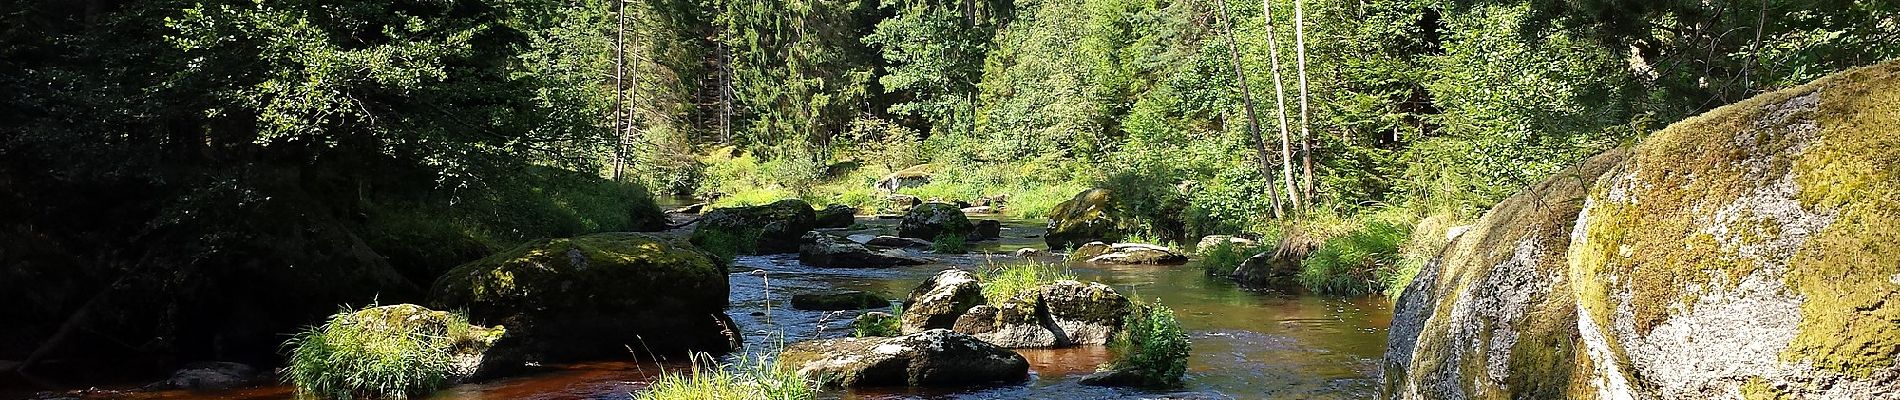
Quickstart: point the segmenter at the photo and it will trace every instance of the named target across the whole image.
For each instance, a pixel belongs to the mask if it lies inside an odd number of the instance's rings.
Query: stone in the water
[[[833,204],[824,209],[815,212],[815,228],[844,228],[852,226],[855,222],[855,216],[859,209],[852,207],[843,205]]]
[[[1113,387],[1129,387],[1146,385],[1148,380],[1136,371],[1128,369],[1114,369],[1105,371],[1098,371],[1085,376],[1078,382],[1083,385]]]
[[[1015,256],[1021,258],[1028,258],[1043,256],[1043,250],[1032,248],[1021,248],[1012,253]]]
[[[962,386],[975,384],[1019,382],[1027,378],[1028,361],[1015,352],[990,344],[971,336],[941,329],[936,329],[890,338],[848,338],[810,341],[796,343],[781,351],[779,363],[795,369],[802,378],[817,380],[824,387],[935,386]]]
[[[705,246],[719,241],[735,242],[741,252],[751,254],[776,254],[796,252],[802,236],[816,227],[816,214],[807,202],[797,199],[785,199],[766,205],[715,209],[706,214],[697,225],[690,241],[696,245]]]
[[[1000,238],[1002,226],[1000,221],[994,220],[975,220],[973,231],[968,238],[972,240],[991,240]]]
[[[1050,249],[1069,249],[1094,241],[1110,242],[1121,239],[1121,221],[1117,219],[1118,203],[1110,190],[1098,188],[1079,193],[1073,198],[1058,204],[1050,213],[1045,241]]]
[[[669,213],[688,214],[700,214],[710,203],[701,202],[673,209],[668,211]]]
[[[907,212],[911,209],[924,203],[922,199],[914,196],[899,194],[893,194],[886,199],[889,202],[888,211],[900,213]],[[885,218],[887,215],[880,215],[879,218]]]
[[[939,236],[945,234],[969,235],[973,229],[973,224],[960,210],[951,204],[933,202],[920,205],[907,212],[899,224],[897,236],[901,237],[934,240]]]
[[[889,307],[890,301],[882,296],[876,294],[860,291],[840,291],[836,292],[816,293],[802,293],[793,295],[791,301],[792,307],[796,309],[822,311],[856,310]]]
[[[816,232],[810,232],[802,239],[806,242],[800,245],[799,261],[807,265],[832,268],[885,268],[899,266],[927,264],[930,260],[909,256],[900,250],[873,250],[861,244]]]
[[[1100,283],[1084,283],[1072,280],[1061,280],[1035,289],[998,305],[981,305],[971,308],[956,320],[953,327],[956,331],[973,335],[990,343],[1009,348],[1041,348],[1107,344],[1119,330],[1123,320],[1130,311],[1131,302],[1108,286]]]
[[[847,239],[853,242],[870,246],[892,248],[927,248],[931,246],[931,242],[925,240],[884,235],[857,234],[848,236]]]
[[[962,208],[961,211],[967,214],[988,214],[993,213],[993,208],[989,206],[972,206],[970,207]]]
[[[686,354],[692,351],[722,353],[731,349],[730,337],[724,333],[731,322],[725,313],[730,288],[726,269],[709,254],[677,240],[636,233],[603,233],[564,239],[540,239],[455,268],[435,283],[432,297],[437,308],[467,310],[472,321],[508,325],[511,333],[496,345],[491,357],[524,362],[557,361],[626,357],[628,338],[641,337],[640,349],[661,354]]]
[[[1188,261],[1188,257],[1180,254],[1165,246],[1137,243],[1118,243],[1110,245],[1099,242],[1092,242],[1082,246],[1072,253],[1072,259],[1078,259],[1097,264],[1121,264],[1125,265],[1140,264],[1176,264]]]
[[[246,386],[261,382],[260,376],[255,368],[245,364],[230,362],[202,362],[189,364],[174,373],[167,379],[147,386],[146,389],[154,390],[173,389],[196,390],[222,390]]]
[[[909,294],[904,304],[903,324],[902,329],[904,333],[915,333],[933,329],[950,329],[959,317],[969,309],[985,302],[977,276],[967,271],[950,269],[940,272],[922,283]]]

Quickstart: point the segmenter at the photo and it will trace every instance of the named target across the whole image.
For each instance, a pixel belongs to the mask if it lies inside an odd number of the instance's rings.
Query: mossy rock
[[[847,228],[855,223],[855,217],[858,211],[858,208],[842,205],[834,204],[815,212],[815,228]]]
[[[1672,125],[1636,146],[1630,159],[1595,184],[1575,231],[1578,236],[1571,258],[1585,347],[1610,388],[1631,390],[1638,397],[1703,397],[1740,392],[1745,382],[1758,381],[1796,398],[1873,398],[1891,395],[1900,384],[1900,228],[1900,104],[1900,60],[1848,71],[1801,86],[1755,97]]]
[[[818,382],[825,387],[840,387],[939,386],[964,387],[975,384],[1019,382],[1027,378],[1028,361],[1017,353],[985,342],[971,336],[942,329],[937,329],[888,338],[850,338],[808,341],[792,344],[781,352],[778,366],[795,369],[800,376]]]
[[[791,299],[792,308],[803,310],[830,311],[871,309],[876,308],[889,308],[890,300],[880,295],[861,291],[848,290],[834,292],[794,294]]]
[[[1387,398],[1884,398],[1900,385],[1900,235],[1900,138],[1900,60],[1840,73],[1803,86],[1758,96],[1672,125],[1628,149],[1603,154],[1500,203],[1429,262],[1397,301],[1384,367]]]
[[[967,236],[974,231],[974,226],[964,213],[955,204],[932,202],[920,205],[909,210],[901,220],[898,229],[898,237],[934,240],[942,235],[950,234]]]
[[[502,323],[515,331],[496,348],[496,355],[524,361],[553,361],[628,357],[627,348],[642,349],[641,357],[682,355],[690,351],[722,353],[735,346],[724,332],[732,325],[724,312],[729,292],[726,270],[711,255],[683,242],[637,233],[602,233],[567,239],[541,239],[453,269],[433,286],[433,303],[442,308],[467,310],[476,321]]]
[[[1093,241],[1114,242],[1122,238],[1121,228],[1122,222],[1117,217],[1119,203],[1110,189],[1096,188],[1079,193],[1071,199],[1060,203],[1050,211],[1045,241],[1051,249],[1070,249]]]
[[[817,214],[807,202],[797,199],[785,199],[766,205],[715,209],[709,212],[699,221],[691,238],[692,243],[714,250],[718,247],[725,247],[739,254],[775,254],[797,252],[801,236],[817,227]]]
[[[955,321],[953,330],[975,336],[990,343],[1007,348],[1042,348],[1108,344],[1120,330],[1124,320],[1132,310],[1132,302],[1106,285],[1092,282],[1084,283],[1073,280],[1060,280],[1037,288],[996,304],[972,307]]]

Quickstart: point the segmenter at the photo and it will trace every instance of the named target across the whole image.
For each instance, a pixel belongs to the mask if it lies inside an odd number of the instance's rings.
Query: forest
[[[0,376],[0,398],[161,398],[171,388],[214,398],[234,395],[174,381],[218,361],[264,398],[405,398],[497,378],[448,398],[510,398],[575,383],[561,373],[603,359],[683,373],[609,379],[640,383],[557,398],[812,398],[844,386],[855,396],[1118,398],[1181,392],[1215,398],[1839,398],[1886,398],[1900,379],[1900,288],[1900,236],[1881,230],[1900,210],[1900,2],[1869,0],[1652,1],[1608,0],[0,0]],[[1695,343],[1782,343],[1776,348],[1696,365],[1731,375],[1680,375],[1661,359],[1696,351],[1652,333],[1711,326],[1725,306],[1775,301],[1793,320]],[[986,392],[926,371],[980,357],[1018,360],[1039,378]],[[968,352],[903,354],[910,375],[825,361],[825,355],[869,351],[868,342]],[[856,307],[816,310],[796,301],[840,293],[872,296]],[[379,339],[410,345],[379,360],[347,360]],[[1281,331],[1304,317],[1342,321],[1315,331]],[[1249,355],[1231,363],[1206,361],[1202,348]],[[1320,349],[1287,356],[1274,337]],[[991,364],[997,382],[1031,374]],[[1259,378],[1233,371],[1280,371],[1298,378]],[[1087,359],[1075,375],[1045,368]],[[867,387],[960,387],[932,393]]]

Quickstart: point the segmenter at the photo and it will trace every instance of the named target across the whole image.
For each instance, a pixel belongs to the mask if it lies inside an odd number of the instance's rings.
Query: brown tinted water
[[[1080,278],[1109,284],[1126,294],[1159,301],[1175,309],[1194,346],[1184,388],[1161,391],[1101,388],[1079,385],[1078,380],[1110,357],[1103,347],[1018,351],[1032,362],[1032,377],[1026,382],[1001,386],[922,389],[867,389],[825,392],[822,397],[838,399],[1004,399],[1008,398],[1075,399],[1180,397],[1254,399],[1360,399],[1377,397],[1377,361],[1383,349],[1391,313],[1384,298],[1342,298],[1242,289],[1222,278],[1208,277],[1194,264],[1175,266],[1108,266],[1068,263]],[[748,353],[769,352],[777,343],[848,335],[848,322],[857,312],[826,313],[786,309],[791,294],[836,289],[866,290],[901,300],[917,283],[944,268],[978,269],[993,263],[1015,261],[1014,257],[974,255],[942,256],[939,264],[887,269],[833,269],[799,265],[794,255],[740,257],[733,269],[730,313],[747,336]],[[458,386],[436,394],[431,399],[628,399],[662,370],[681,371],[683,366],[623,361],[562,365],[540,374]],[[216,393],[164,392],[124,393],[115,397],[154,399],[293,399],[290,389],[278,386]],[[972,243],[978,252],[1007,253],[1021,247],[1042,248],[1040,224],[1007,220],[1002,241]],[[864,219],[860,230],[835,232],[841,234],[889,231],[894,220]]]

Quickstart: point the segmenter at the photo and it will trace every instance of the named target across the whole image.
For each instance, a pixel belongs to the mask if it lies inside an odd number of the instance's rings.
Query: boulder
[[[901,221],[898,228],[898,236],[908,238],[915,238],[927,240],[935,240],[938,236],[946,233],[967,235],[973,231],[974,227],[968,218],[958,208],[951,204],[934,202],[920,205],[907,212]]]
[[[705,202],[700,202],[673,209],[667,211],[668,213],[683,214],[700,214],[710,204]]]
[[[971,336],[941,329],[936,329],[889,338],[849,338],[809,341],[792,344],[782,351],[779,360],[781,365],[796,369],[801,377],[818,381],[824,387],[933,386],[963,386],[997,382],[1014,383],[1026,379],[1029,365],[1026,359],[1015,352],[990,344]]]
[[[848,236],[847,240],[857,243],[875,247],[898,248],[926,248],[931,246],[931,242],[925,240],[884,235],[861,234]]]
[[[494,348],[494,355],[510,362],[555,361],[625,357],[628,346],[663,355],[683,355],[690,351],[722,353],[735,347],[734,339],[724,333],[732,325],[725,313],[729,288],[726,270],[707,253],[685,243],[637,233],[602,233],[566,239],[539,239],[456,268],[435,283],[432,298],[437,308],[466,310],[473,321],[505,324],[512,333]]]
[[[1676,123],[1629,148],[1602,154],[1495,205],[1426,266],[1398,299],[1383,366],[1386,397],[1397,399],[1478,398],[1891,398],[1900,384],[1900,264],[1900,211],[1900,138],[1890,133],[1900,130],[1900,61],[1840,73],[1803,86],[1762,95]]]
[[[185,390],[202,391],[231,389],[269,381],[268,377],[259,373],[255,368],[245,364],[230,362],[202,362],[188,364],[171,375],[166,380],[146,386],[146,390]]]
[[[970,240],[994,240],[1000,238],[1002,226],[1000,221],[994,220],[977,220],[969,237]]]
[[[895,192],[903,188],[918,186],[929,183],[938,165],[933,164],[920,164],[897,171],[882,177],[874,183],[874,188],[884,192]]]
[[[1254,240],[1247,238],[1228,235],[1210,235],[1204,237],[1198,242],[1194,249],[1198,254],[1204,254],[1210,250],[1219,246],[1223,243],[1236,248],[1252,248],[1258,245]]]
[[[953,329],[959,332],[970,334],[993,344],[1009,348],[1041,348],[1107,344],[1120,328],[1123,318],[1130,312],[1131,302],[1108,286],[1098,283],[1083,283],[1072,280],[1064,280],[1042,286],[996,305],[979,305],[968,310],[954,322]]]
[[[932,329],[944,329],[951,328],[959,317],[967,310],[985,302],[977,276],[967,271],[952,269],[947,269],[924,281],[909,294],[904,304],[902,331],[907,334],[920,332]]]
[[[877,308],[886,308],[890,306],[890,301],[882,296],[876,294],[860,291],[849,290],[842,291],[819,293],[806,293],[794,294],[791,299],[791,304],[794,309],[823,311],[858,310]]]
[[[737,251],[744,254],[773,254],[797,252],[801,236],[816,227],[816,214],[806,201],[796,199],[785,199],[767,205],[716,209],[709,212],[700,220],[691,237],[692,243],[703,246],[736,246]]]
[[[971,206],[960,209],[961,211],[967,214],[990,214],[994,212],[993,208],[989,206]]]
[[[899,194],[891,194],[887,199],[889,206],[889,210],[900,213],[906,212],[915,207],[924,203],[922,199],[914,196]]]
[[[1118,203],[1109,189],[1096,188],[1081,192],[1071,199],[1059,203],[1050,213],[1045,242],[1052,249],[1069,249],[1094,241],[1110,242],[1121,239],[1121,222],[1117,216]]]
[[[1230,275],[1240,286],[1251,287],[1284,287],[1298,284],[1294,280],[1301,269],[1301,263],[1325,240],[1311,236],[1303,231],[1294,231],[1282,237],[1273,250],[1257,254],[1243,261]]]
[[[1110,369],[1112,370],[1098,371],[1087,375],[1080,379],[1079,383],[1083,385],[1092,386],[1117,387],[1135,387],[1147,385],[1149,380],[1139,372],[1131,369]]]
[[[851,226],[855,223],[855,219],[858,209],[854,207],[834,204],[815,212],[815,228],[847,228]]]
[[[1012,253],[1016,257],[1025,258],[1041,257],[1044,253],[1042,250],[1033,248],[1021,248]]]
[[[1093,242],[1085,245],[1072,254],[1072,259],[1081,259],[1091,263],[1128,265],[1143,264],[1175,264],[1184,263],[1189,260],[1187,256],[1177,253],[1165,246],[1137,243],[1119,243],[1111,245],[1107,245],[1100,242]]]
[[[801,263],[812,266],[834,268],[885,268],[899,266],[927,264],[930,260],[909,256],[900,250],[889,249],[885,250],[873,250],[861,244],[816,232],[810,232],[805,235],[805,243],[799,247],[799,259]]]

